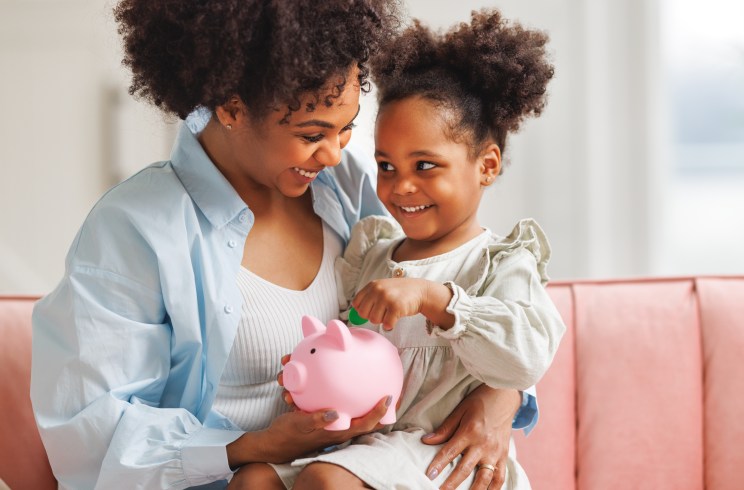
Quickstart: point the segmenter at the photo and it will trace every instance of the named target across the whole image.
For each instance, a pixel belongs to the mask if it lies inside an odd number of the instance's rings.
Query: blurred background
[[[552,40],[549,47],[556,69],[547,109],[539,119],[528,121],[507,148],[508,168],[481,205],[481,222],[500,233],[507,233],[519,218],[533,216],[544,226],[554,249],[549,273],[556,279],[744,273],[744,28],[743,0],[522,0],[484,1],[407,0],[408,12],[437,27],[468,19],[471,10],[486,6],[500,7],[507,17],[548,32]],[[88,211],[105,190],[153,161],[167,159],[178,124],[127,95],[129,73],[120,65],[121,52],[112,13],[114,0],[0,0],[0,106],[6,112],[0,123],[0,294],[43,294],[52,289],[63,273],[65,253]],[[373,94],[365,97],[354,139],[371,150],[375,103]]]

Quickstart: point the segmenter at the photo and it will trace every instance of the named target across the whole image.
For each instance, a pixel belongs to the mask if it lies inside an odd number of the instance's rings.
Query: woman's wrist
[[[237,439],[226,446],[227,458],[229,467],[234,470],[246,464],[253,462],[264,462],[269,459],[262,449],[264,446],[262,442],[263,431],[247,432]]]

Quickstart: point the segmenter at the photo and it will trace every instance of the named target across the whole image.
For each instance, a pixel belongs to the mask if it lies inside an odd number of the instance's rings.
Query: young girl
[[[492,387],[525,389],[535,384],[549,367],[565,328],[544,287],[550,250],[544,233],[532,219],[521,220],[505,238],[481,227],[476,216],[483,193],[500,176],[507,134],[517,130],[525,115],[539,115],[544,107],[546,85],[554,73],[544,51],[547,36],[506,22],[496,10],[473,13],[470,25],[462,24],[441,37],[417,23],[397,38],[373,61],[372,72],[378,87],[380,107],[376,129],[377,194],[394,219],[377,216],[366,218],[354,226],[350,243],[336,264],[342,311],[354,307],[361,316],[399,347],[406,375],[397,421],[389,432],[360,436],[343,449],[294,462],[295,469],[306,465],[294,483],[294,488],[438,488],[454,468],[452,464],[439,474],[425,473],[438,447],[423,444],[421,438],[439,424],[466,395],[484,383]],[[517,463],[512,446],[507,464],[505,488],[529,488],[528,480]],[[492,479],[488,472],[504,471],[492,462],[480,465],[461,488]]]

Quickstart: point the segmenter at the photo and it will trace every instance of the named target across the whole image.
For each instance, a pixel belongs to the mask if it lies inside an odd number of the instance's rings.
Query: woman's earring
[[[226,124],[225,127],[229,130],[233,129],[232,128],[232,125],[230,124]]]

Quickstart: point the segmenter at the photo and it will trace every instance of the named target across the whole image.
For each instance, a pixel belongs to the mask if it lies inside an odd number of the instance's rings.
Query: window
[[[664,173],[665,188],[660,238],[663,244],[657,250],[660,273],[675,274],[689,274],[744,273],[744,28],[744,3],[740,0],[709,0],[703,4],[690,0],[662,0],[662,54],[665,64],[662,94],[666,95],[669,163]]]

